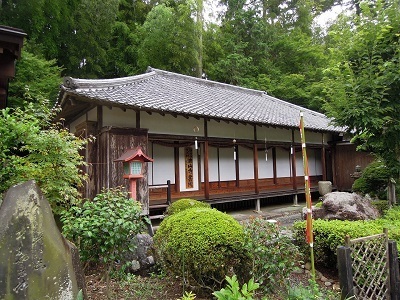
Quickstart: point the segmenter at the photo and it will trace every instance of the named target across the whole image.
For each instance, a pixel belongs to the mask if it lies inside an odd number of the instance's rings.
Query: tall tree
[[[81,1],[75,13],[75,20],[74,35],[75,39],[70,49],[68,66],[71,75],[79,77],[86,77],[93,78],[102,77],[104,73],[104,69],[107,64],[107,51],[109,50],[110,44],[112,26],[116,19],[118,8],[118,4],[119,0],[105,0],[101,1],[95,0],[79,0]]]
[[[120,77],[137,74],[143,71],[138,66],[138,48],[140,44],[140,29],[146,20],[147,15],[154,6],[146,1],[139,0],[135,1],[123,0],[119,0],[119,6],[116,20],[112,27],[110,46],[108,53],[107,51],[108,60],[107,58],[108,65],[105,73],[105,77]]]
[[[52,60],[48,61],[41,57],[29,52],[30,47],[29,43],[24,45],[21,59],[17,61],[16,70],[16,77],[10,82],[9,91],[9,105],[12,107],[22,107],[27,100],[36,103],[41,98],[49,100],[48,106],[53,107],[58,93],[58,89],[61,82],[61,75],[62,69],[56,65],[56,61]],[[30,98],[26,98],[28,94]]]
[[[350,18],[343,19],[336,25],[332,26],[329,33],[331,46],[336,48],[336,53],[340,59],[332,64],[325,72],[325,88],[328,100],[325,106],[329,115],[333,116],[338,124],[346,126],[350,132],[355,134],[355,140],[365,149],[375,154],[383,160],[393,177],[399,179],[400,169],[400,103],[399,99],[400,91],[400,78],[399,74],[400,64],[400,37],[398,29],[400,28],[400,8],[397,0],[383,1],[379,0],[373,5],[365,3],[360,4],[361,13]]]
[[[30,42],[31,46],[31,51],[35,54],[41,54],[47,60],[56,59],[60,61],[60,65],[63,64],[62,58],[66,56],[66,50],[69,48],[65,41],[72,41],[71,36],[75,27],[74,22],[74,14],[78,7],[80,0],[67,0],[63,1],[57,0],[2,0],[0,10],[0,23],[6,25],[22,29],[27,33],[27,38]]]
[[[64,66],[66,74],[83,77],[92,77],[101,76],[106,62],[106,53],[109,47],[111,27],[115,20],[118,7],[119,0],[34,0],[5,0],[1,2],[0,20],[2,24],[23,29],[27,33],[31,46],[32,53],[44,55],[45,60],[56,59],[59,66]]]
[[[173,7],[162,4],[155,6],[149,14],[141,30],[142,34],[142,40],[138,50],[138,64],[140,68],[144,70],[147,66],[151,65],[155,67],[171,71],[190,75],[194,75],[198,74],[198,41],[195,35],[196,26],[194,21],[191,17],[192,12],[192,8],[189,3],[175,3]]]

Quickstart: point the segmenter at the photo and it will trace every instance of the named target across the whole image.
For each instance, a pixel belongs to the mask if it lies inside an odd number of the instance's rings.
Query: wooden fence
[[[345,242],[345,246],[339,246],[337,250],[339,275],[341,290],[341,299],[369,299],[378,300],[383,299],[400,300],[400,283],[398,253],[395,241],[388,240],[388,233],[386,228],[383,233],[371,236],[351,240],[347,236]]]

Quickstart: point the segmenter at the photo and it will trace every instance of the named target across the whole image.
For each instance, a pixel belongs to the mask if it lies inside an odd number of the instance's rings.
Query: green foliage
[[[370,164],[364,169],[360,178],[356,179],[352,187],[353,191],[363,194],[370,194],[371,197],[376,197],[380,199],[387,199],[386,191],[390,176],[390,172],[383,162],[378,159]]]
[[[309,286],[298,285],[291,287],[289,287],[288,292],[288,293],[285,299],[290,300],[323,300],[332,299],[332,300],[340,298],[340,295],[336,295],[332,292],[322,291],[314,280],[310,279],[309,282]]]
[[[189,75],[193,75],[197,74],[196,69],[198,65],[198,44],[194,34],[196,29],[194,21],[191,17],[192,9],[189,2],[178,2],[173,5],[169,6],[165,3],[155,6],[148,14],[146,20],[141,29],[142,40],[138,49],[138,65],[141,70],[145,70],[150,65],[153,67]]]
[[[169,288],[169,283],[173,280],[169,281],[164,278],[146,277],[139,276],[134,274],[129,273],[124,275],[125,277],[120,286],[121,288],[118,293],[118,298],[129,299],[163,299],[163,296],[165,296],[165,290]],[[155,296],[159,294],[159,297]]]
[[[214,209],[206,208],[192,208],[180,212],[166,218],[162,222],[154,237],[154,245],[160,261],[165,268],[173,274],[178,276],[182,276],[187,284],[213,290],[220,286],[226,275],[232,272],[240,275],[243,271],[243,265],[246,259],[246,253],[243,247],[244,237],[243,229],[237,221],[230,216]]]
[[[24,104],[24,100],[28,100],[25,97],[28,91],[32,102],[36,103],[37,99],[40,98],[51,99],[53,103],[49,103],[49,107],[53,107],[57,96],[59,86],[61,82],[61,73],[62,69],[56,66],[56,60],[51,60],[49,61],[42,58],[29,52],[29,44],[24,46],[21,59],[17,60],[16,69],[16,77],[14,80],[10,81],[8,102],[9,106],[14,107],[21,106]]]
[[[329,31],[330,47],[338,59],[333,61],[331,67],[325,71],[324,82],[327,101],[325,107],[329,115],[335,118],[336,124],[346,126],[349,132],[355,135],[354,141],[358,143],[360,148],[373,153],[382,159],[392,177],[398,180],[400,172],[400,120],[399,116],[400,108],[400,102],[398,98],[400,91],[400,79],[398,72],[400,65],[400,37],[397,29],[400,25],[400,15],[399,2],[395,0],[379,0],[370,4],[366,2],[360,2],[360,11],[356,17],[344,18]]]
[[[254,282],[253,278],[250,279],[248,283],[243,284],[242,288],[240,288],[236,275],[231,276],[233,277],[226,276],[226,280],[228,284],[225,289],[224,287],[219,291],[213,292],[213,295],[219,300],[252,300],[254,295],[255,290],[258,289],[259,285],[258,283]]]
[[[174,202],[168,207],[167,211],[167,215],[169,215],[169,216],[182,211],[186,209],[193,208],[211,208],[211,206],[207,203],[188,198],[184,198],[178,200]]]
[[[84,300],[82,289],[80,290],[79,291],[77,295],[76,300]]]
[[[387,214],[386,213],[389,208],[389,205],[387,200],[376,200],[371,202],[378,210],[380,214],[381,215]]]
[[[132,251],[130,240],[137,234],[144,230],[144,223],[141,214],[141,208],[140,203],[129,198],[127,193],[121,188],[114,188],[107,190],[103,190],[102,193],[97,195],[92,201],[88,200],[80,206],[74,206],[62,213],[63,231],[66,237],[77,243],[80,253],[81,258],[85,261],[103,262],[107,265],[111,264],[116,260],[121,259],[123,254],[127,251]]]
[[[251,263],[251,275],[257,283],[259,283],[266,293],[275,291],[281,287],[285,286],[285,282],[290,273],[295,270],[296,266],[300,260],[300,254],[297,248],[288,237],[281,234],[279,226],[261,218],[253,218],[244,224],[245,241],[244,247],[248,252]]]
[[[83,158],[79,152],[83,148],[87,141],[74,136],[57,124],[51,122],[54,117],[54,112],[48,109],[48,104],[40,99],[39,103],[28,103],[26,107],[13,109],[7,108],[0,111],[0,195],[13,185],[27,180],[34,179],[41,189],[52,207],[53,212],[57,214],[79,201],[80,195],[78,188],[82,186],[85,175],[80,169],[84,164]]]
[[[194,293],[190,292],[185,292],[181,299],[179,300],[192,300],[196,299],[196,295]]]
[[[316,207],[314,208],[321,208],[323,203],[322,201],[318,201],[314,206]]]
[[[344,240],[347,235],[352,239],[382,233],[384,228],[388,228],[389,232],[389,238],[395,240],[399,245],[400,241],[400,209],[398,206],[387,211],[383,217],[375,220],[366,221],[316,220],[313,221],[314,247],[315,261],[334,269],[336,265],[336,253],[337,247],[344,244]],[[307,256],[309,252],[309,247],[305,241],[305,229],[306,225],[304,221],[294,223],[294,237],[302,252]]]
[[[339,245],[343,245],[345,237],[348,235],[352,238],[356,238],[381,233],[382,231],[382,226],[372,221],[349,221],[333,220],[329,221],[323,220],[313,220],[314,248],[315,261],[328,267],[335,268],[336,264],[336,250]],[[296,222],[294,225],[295,236],[296,241],[299,245],[302,252],[307,256],[309,252],[309,247],[305,241],[305,222]]]

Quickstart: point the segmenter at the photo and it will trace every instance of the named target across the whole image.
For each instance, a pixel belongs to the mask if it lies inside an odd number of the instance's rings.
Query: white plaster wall
[[[309,175],[311,176],[322,175],[322,170],[321,151],[318,149],[306,149],[308,161]],[[302,153],[298,151],[297,153],[296,151],[296,175],[299,176],[304,176],[304,172],[303,161]]]
[[[149,144],[149,155],[154,159],[154,163],[148,163],[148,179],[149,185],[163,185],[167,183],[167,180],[170,180],[173,185],[175,182],[174,147],[167,147],[156,144]]]
[[[185,163],[185,158],[184,147],[179,148],[179,164],[180,184],[180,191],[190,191],[197,190],[199,189],[198,170],[198,165],[197,150],[196,150],[193,145],[192,149],[193,151],[193,188],[188,189],[187,187],[186,189],[186,184]]]
[[[253,126],[249,125],[237,124],[237,125],[231,122],[227,123],[223,121],[219,122],[212,120],[208,121],[208,137],[219,137],[237,139],[254,139],[254,130]]]
[[[322,146],[322,133],[312,132],[306,131],[305,134],[305,139],[306,143],[321,144]],[[326,143],[328,141],[324,141],[326,145]]]
[[[233,147],[231,148],[220,148],[220,171],[221,181],[236,180],[235,164],[233,152]]]
[[[76,126],[77,126],[82,123],[86,121],[86,115],[84,115],[80,117],[74,121],[70,124],[70,131],[71,133],[75,133],[76,131]]]
[[[239,171],[240,169],[239,178],[240,180],[249,179],[254,179],[254,165],[253,150],[239,146]]]
[[[292,175],[291,174],[290,153],[286,150],[278,147],[276,149],[276,161],[277,173],[277,177],[289,177]]]
[[[304,176],[304,172],[303,161],[302,152],[300,151],[296,151],[296,176]],[[310,176],[311,175],[311,171],[309,167]]]
[[[214,181],[218,181],[218,157],[217,153],[218,149],[214,147],[209,147],[209,179],[211,182]],[[202,175],[204,172],[203,167],[202,169]],[[202,166],[203,164],[203,156],[202,158]]]
[[[134,128],[136,125],[136,112],[133,110],[128,109],[125,111],[121,110],[123,109],[117,108],[115,107],[111,109],[107,107],[103,107],[103,126],[108,126],[123,127]]]
[[[141,112],[141,128],[149,128],[149,133],[180,135],[199,136],[204,136],[204,123],[203,119],[198,120],[194,118],[187,119],[183,117],[179,116],[176,118],[171,115],[166,114],[165,116],[155,113],[151,115],[145,112]]]
[[[260,179],[265,178],[273,178],[273,161],[272,150],[271,148],[268,152],[268,159],[266,162],[265,157],[265,152],[263,151],[258,151],[258,176]]]
[[[321,150],[317,149],[309,149],[311,150],[307,150],[307,153],[309,165],[309,170],[310,176],[318,175],[322,175],[322,167],[321,154]]]
[[[92,109],[87,113],[88,119],[90,121],[97,121],[97,107],[96,107]]]
[[[266,127],[257,127],[257,136],[258,140],[265,140],[265,138],[268,144],[268,141],[291,142],[292,138],[292,131],[287,129],[274,128]]]

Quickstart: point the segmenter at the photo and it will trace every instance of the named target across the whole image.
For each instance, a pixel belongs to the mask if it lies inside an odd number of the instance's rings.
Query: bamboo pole
[[[300,132],[302,147],[303,166],[304,170],[305,188],[306,204],[307,208],[306,229],[306,238],[308,245],[309,243],[310,251],[311,273],[314,282],[315,280],[315,273],[314,252],[313,242],[314,243],[313,237],[312,208],[312,204],[310,188],[310,183],[308,162],[306,150],[305,134],[304,129],[304,125],[303,112],[300,112]]]

